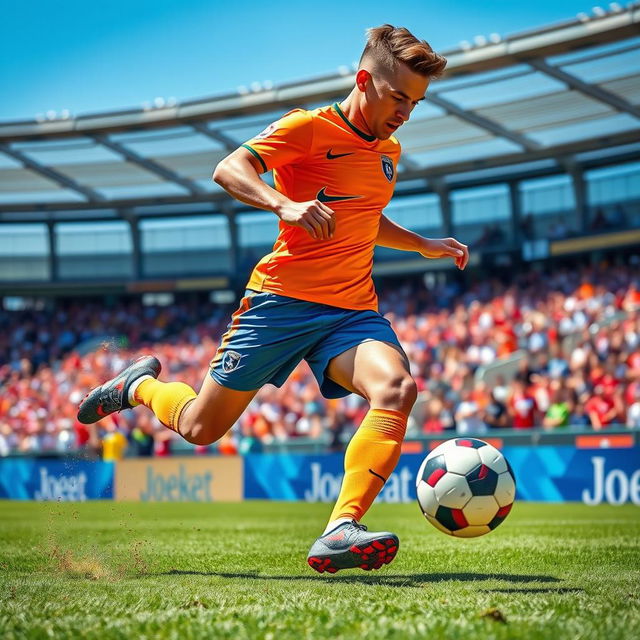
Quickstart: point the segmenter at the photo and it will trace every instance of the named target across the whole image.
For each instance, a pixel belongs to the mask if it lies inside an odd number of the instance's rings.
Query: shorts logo
[[[225,373],[233,372],[239,365],[242,355],[235,351],[227,351],[224,355],[222,361],[222,367]]]
[[[394,168],[392,160],[388,156],[382,155],[381,157],[382,169],[385,176],[389,182],[392,182],[394,177]]]

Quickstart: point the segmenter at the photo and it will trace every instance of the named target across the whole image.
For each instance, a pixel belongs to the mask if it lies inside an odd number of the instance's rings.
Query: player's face
[[[363,110],[365,118],[373,135],[379,139],[386,140],[403,124],[408,121],[414,108],[424,97],[429,84],[429,79],[412,71],[401,63],[393,74],[381,74],[375,73],[367,86],[366,99]]]

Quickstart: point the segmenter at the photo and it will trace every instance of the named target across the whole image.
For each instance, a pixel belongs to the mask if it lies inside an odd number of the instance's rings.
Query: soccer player
[[[342,102],[309,111],[296,108],[218,163],[212,178],[235,198],[254,207],[271,211],[279,218],[279,233],[272,252],[259,261],[250,277],[245,295],[233,316],[198,393],[182,382],[159,382],[160,364],[154,356],[144,356],[89,394],[79,406],[79,422],[92,423],[113,412],[141,404],[151,409],[161,422],[193,444],[212,444],[230,429],[258,391],[266,382],[280,387],[302,358],[308,362],[326,398],[339,398],[355,392],[369,401],[370,409],[346,449],[342,488],[326,528],[310,549],[307,563],[320,572],[350,568],[377,569],[394,558],[400,541],[392,532],[369,532],[360,522],[397,464],[409,414],[417,395],[406,356],[389,322],[379,314],[371,274],[375,245],[416,252],[427,258],[451,257],[460,270],[468,263],[468,248],[453,238],[428,239],[406,230],[381,213],[392,197],[401,148],[393,133],[407,120],[418,103],[423,100],[430,80],[442,74],[447,61],[406,29],[385,25],[370,30],[351,94]],[[266,184],[259,175],[273,170],[275,189]]]

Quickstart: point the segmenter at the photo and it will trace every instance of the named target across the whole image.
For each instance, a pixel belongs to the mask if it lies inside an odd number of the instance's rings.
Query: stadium
[[[356,67],[299,82],[260,84],[191,101],[158,99],[139,108],[79,115],[49,112],[32,119],[0,122],[0,502],[2,517],[0,628],[3,637],[274,637],[473,638],[631,638],[639,635],[640,445],[640,5],[611,7],[505,37],[479,37],[447,52],[447,74],[430,85],[425,103],[396,134],[402,146],[394,194],[384,215],[422,237],[453,237],[469,246],[469,265],[461,272],[451,260],[377,246],[372,271],[382,315],[389,320],[408,358],[419,396],[410,413],[399,462],[365,521],[373,529],[397,530],[403,543],[395,563],[377,572],[318,576],[305,564],[305,554],[340,493],[345,449],[369,410],[364,397],[324,398],[307,363],[297,366],[282,387],[263,386],[227,435],[211,445],[189,444],[146,410],[126,410],[87,426],[77,420],[77,406],[87,394],[141,355],[152,353],[162,362],[163,379],[199,387],[258,259],[271,251],[278,232],[277,218],[233,198],[210,177],[220,161],[294,107],[308,110],[342,101],[354,85]],[[516,505],[500,529],[463,541],[430,527],[416,506],[416,475],[429,451],[454,438],[480,438],[505,454],[516,481]]]

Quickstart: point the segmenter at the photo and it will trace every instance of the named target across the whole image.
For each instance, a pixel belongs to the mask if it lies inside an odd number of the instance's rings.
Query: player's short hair
[[[380,26],[367,29],[367,42],[361,58],[360,63],[366,57],[371,57],[393,72],[399,63],[403,63],[416,73],[431,78],[437,78],[443,74],[447,61],[443,56],[435,52],[425,40],[417,39],[406,27],[395,27],[389,24],[385,24]]]

